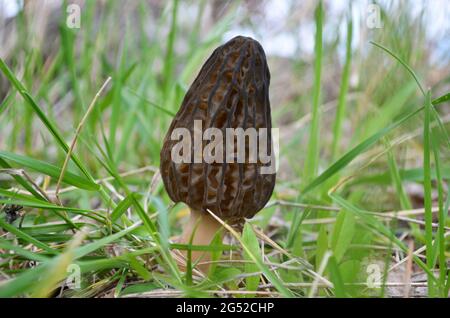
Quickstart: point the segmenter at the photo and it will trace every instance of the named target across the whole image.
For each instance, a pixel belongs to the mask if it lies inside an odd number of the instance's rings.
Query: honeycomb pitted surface
[[[226,128],[256,128],[254,129],[267,128],[268,153],[270,156],[272,143],[269,93],[270,75],[265,54],[261,45],[251,38],[238,36],[217,48],[205,63],[186,94],[179,110],[172,122],[165,138],[161,154],[161,174],[166,189],[173,202],[185,202],[189,207],[198,211],[209,209],[217,215],[231,223],[238,223],[244,218],[250,218],[263,208],[271,196],[275,183],[276,174],[261,174],[261,167],[265,165],[259,159],[255,162],[249,162],[249,138],[245,138],[245,150],[247,154],[243,163],[225,161],[225,146]],[[223,162],[202,163],[194,163],[194,146],[190,148],[192,161],[188,163],[176,163],[171,160],[171,149],[179,140],[172,140],[171,135],[175,128],[186,128],[190,133],[192,146],[194,142],[194,121],[201,121],[203,131],[211,127],[220,129],[223,133]],[[208,142],[203,140],[202,145],[204,150]],[[236,158],[236,148],[233,156]]]

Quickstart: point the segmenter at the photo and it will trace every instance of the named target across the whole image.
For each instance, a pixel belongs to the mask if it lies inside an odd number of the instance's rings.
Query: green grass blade
[[[412,210],[412,205],[407,195],[403,186],[402,181],[398,167],[392,150],[388,141],[386,141],[386,148],[388,148],[387,154],[388,158],[388,162],[389,170],[391,177],[393,185],[400,200],[400,205],[403,210]]]
[[[4,61],[0,57],[0,69],[8,79],[19,92],[25,100],[27,104],[31,106],[34,111],[55,139],[64,152],[68,154],[69,147],[60,133],[56,126],[45,114],[20,82],[8,67]],[[87,178],[94,182],[94,180],[79,159],[72,153],[71,157],[74,162]]]
[[[129,88],[127,88],[127,92],[128,91],[132,94],[146,103],[166,114],[173,118],[176,114],[168,109],[165,108],[153,102],[146,99],[133,90]]]
[[[303,176],[306,183],[316,177],[319,165],[319,157],[320,147],[319,143],[320,135],[320,105],[321,91],[322,53],[323,9],[322,1],[319,2],[315,10],[315,22],[316,28],[314,53],[315,51],[314,78],[312,110],[312,118],[309,133],[309,138],[308,145],[304,167],[304,171]],[[289,231],[287,246],[291,248],[294,243],[294,237],[297,232],[301,222],[301,217],[297,212],[293,218],[291,227]]]
[[[141,226],[141,222],[137,222],[131,226],[121,231],[111,235],[105,237],[88,244],[82,246],[77,248],[74,252],[74,258],[77,259],[95,251],[108,244],[118,240],[118,239],[135,230],[140,226]]]
[[[6,190],[0,189],[0,199],[0,203],[7,204],[12,204],[41,209],[47,209],[51,211],[56,215],[64,220],[68,224],[73,228],[77,228],[79,227],[63,214],[59,211],[67,211],[72,212],[76,214],[80,214],[104,224],[104,220],[96,213],[91,210],[88,210],[71,207],[67,207],[56,205],[47,201],[42,200],[26,195],[13,192]],[[3,195],[6,198],[2,198]]]
[[[393,57],[405,67],[408,72],[409,72],[416,82],[421,91],[424,96],[426,95],[426,93],[421,84],[417,76],[412,68],[405,62],[393,52],[389,49],[382,45],[373,41],[370,41],[370,43],[383,50]]]
[[[431,96],[429,90],[426,95],[425,109],[424,126],[423,138],[424,138],[423,162],[424,170],[424,183],[423,187],[424,192],[425,224],[426,253],[427,259],[427,265],[430,269],[433,264],[433,250],[432,211],[432,201],[431,168],[431,159],[430,132],[431,110]],[[429,276],[428,278],[428,290],[431,297],[434,293],[434,287],[432,287],[433,282]]]
[[[340,298],[342,298],[346,297],[345,288],[343,281],[342,276],[339,269],[338,263],[335,257],[331,256],[328,262],[328,266],[330,274],[330,278],[333,284],[335,295],[335,297]]]
[[[261,261],[260,256],[255,253],[242,239],[241,235],[228,225],[226,224],[220,219],[211,212],[207,211],[220,223],[238,240],[242,247],[244,251],[253,262],[258,266],[259,270],[263,272],[266,277],[274,286],[284,297],[294,297],[293,293],[286,287],[284,285],[282,281]]]
[[[351,45],[352,41],[353,25],[351,16],[350,14],[348,18],[347,29],[346,52],[345,62],[341,80],[341,83],[335,120],[333,128],[333,140],[331,154],[331,158],[335,159],[337,154],[342,132],[342,124],[344,120],[346,112],[346,105],[347,101],[346,98],[348,90],[350,73],[350,69],[352,56],[352,50]]]
[[[138,260],[135,256],[131,256],[131,255],[127,257],[127,259],[131,267],[144,281],[148,281],[152,278],[152,274],[147,270],[140,260]]]
[[[113,223],[117,221],[126,211],[133,203],[134,195],[133,193],[129,195],[118,204],[112,212],[110,216],[111,222]]]
[[[19,275],[15,278],[5,282],[0,286],[0,298],[7,298],[25,294],[30,291],[46,270],[48,266],[42,265],[36,268],[32,268],[26,271]]]
[[[173,75],[174,59],[175,61],[174,54],[174,46],[175,40],[177,33],[177,22],[178,4],[178,0],[172,0],[171,23],[169,34],[167,40],[167,44],[163,70],[164,83],[163,90],[163,100],[167,100],[169,95],[169,90],[173,85]]]
[[[251,224],[245,223],[242,235],[242,239],[253,252],[257,255],[262,255],[261,249],[259,243],[255,234],[250,225]],[[260,278],[259,274],[254,276],[250,276],[245,279],[247,291],[256,291],[260,282]],[[258,266],[253,263],[250,256],[246,253],[244,253],[244,259],[249,261],[252,263],[245,263],[244,267],[245,273],[253,273],[258,271]],[[250,294],[245,297],[249,298],[254,297],[254,294]]]
[[[363,141],[349,151],[340,158],[316,178],[307,185],[302,191],[302,196],[306,194],[327,180],[350,163],[359,155],[364,152],[374,144],[389,133],[404,123],[424,110],[425,107],[421,107],[414,111],[403,116],[395,122],[384,128],[379,131]],[[442,103],[447,100],[441,97],[432,101],[433,105],[438,105],[436,104]]]
[[[118,70],[116,71],[115,78],[116,79],[113,84],[112,104],[112,108],[110,121],[109,138],[109,142],[112,149],[114,151],[116,144],[116,134],[119,122],[124,116],[125,108],[122,104],[123,102],[121,94],[123,83],[125,67],[125,62],[127,54],[127,39],[128,27],[126,27],[125,36],[123,42],[118,60]]]
[[[43,200],[45,199],[41,194],[36,191],[32,185],[30,185],[28,181],[20,175],[14,174],[12,176],[18,184],[22,185],[25,189],[35,197],[39,199]],[[0,157],[0,166],[1,166],[6,169],[12,169],[12,167],[4,160]]]
[[[32,291],[32,297],[38,298],[49,297],[53,291],[57,288],[58,284],[69,274],[68,269],[71,264],[73,264],[74,258],[74,252],[75,248],[81,244],[83,240],[85,234],[82,232],[78,232],[72,239],[63,253],[62,253],[54,259],[52,260],[51,264],[47,269],[45,273],[40,277],[40,284],[35,285]]]
[[[5,230],[13,234],[19,238],[49,253],[55,255],[59,253],[46,244],[40,241],[29,235],[12,225],[7,223],[1,217],[0,219],[0,227],[1,227]]]
[[[306,158],[304,175],[307,182],[316,176],[318,170],[319,156],[320,146],[319,148],[320,128],[320,111],[321,79],[322,57],[322,35],[323,13],[323,8],[322,3],[320,0],[315,11],[316,34],[315,35],[315,53],[314,76],[313,101],[312,104],[312,116],[308,146]]]
[[[408,254],[408,247],[400,240],[396,237],[394,233],[381,222],[372,215],[360,209],[346,200],[340,196],[334,193],[330,193],[330,197],[339,205],[344,209],[350,211],[356,215],[368,225],[376,231],[389,239],[403,251]],[[431,275],[433,282],[437,281],[434,277],[431,270],[428,267],[417,255],[413,255],[413,259],[419,267],[423,269],[428,275]]]
[[[356,222],[353,214],[347,211],[340,211],[336,219],[331,238],[331,247],[335,260],[339,263],[343,258],[345,253],[348,249],[351,243],[356,231]]]
[[[446,93],[448,94],[442,95],[442,96],[438,98],[433,100],[432,104],[435,106],[442,103],[449,101],[450,101],[450,93]]]
[[[26,233],[33,236],[36,235],[54,233],[60,233],[72,229],[72,228],[73,227],[68,224],[62,223],[58,224],[47,224],[39,225],[25,226],[27,227],[21,226],[21,230]],[[77,222],[77,227],[80,228],[83,226],[87,226],[90,224],[79,222]]]
[[[435,170],[437,178],[438,204],[439,209],[438,216],[438,228],[435,241],[435,247],[438,249],[433,249],[433,254],[438,256],[439,270],[439,278],[441,297],[448,297],[444,292],[445,288],[445,283],[447,272],[447,266],[446,247],[445,234],[446,216],[448,213],[448,204],[444,209],[444,191],[441,167],[441,161],[439,147],[439,143],[440,137],[436,128],[431,129],[430,139],[435,165]],[[436,257],[433,257],[433,265],[434,267]],[[446,203],[450,203],[449,199]],[[435,114],[436,118],[439,115]]]
[[[395,122],[379,131],[356,146],[345,154],[315,179],[306,186],[302,191],[302,195],[304,195],[324,182],[346,166],[358,156],[364,152],[374,144],[393,130],[398,127],[406,121],[413,117],[422,111],[423,107],[419,108],[419,109],[404,116]]]
[[[323,224],[319,226],[319,227],[316,244],[315,266],[316,271],[318,271],[326,254],[329,250],[329,238],[327,228],[327,226]]]
[[[14,251],[14,255],[19,255],[26,258],[26,259],[33,260],[40,262],[43,262],[48,260],[49,258],[39,253],[32,252],[28,250],[23,248],[19,245],[15,245],[6,240],[2,238],[0,238],[0,248],[5,250]]]
[[[61,173],[61,169],[58,167],[50,164],[46,162],[31,158],[4,151],[0,151],[0,158],[13,162],[21,167],[26,167],[54,178],[57,180]],[[85,178],[80,177],[72,172],[66,171],[62,180],[66,184],[72,185],[78,188],[93,191],[99,189],[99,185]]]

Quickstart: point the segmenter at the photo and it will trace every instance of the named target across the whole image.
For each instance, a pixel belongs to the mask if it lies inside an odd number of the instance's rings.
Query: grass
[[[305,169],[304,176],[307,181],[311,180],[317,175],[319,159],[319,154],[320,150],[319,146],[320,132],[320,115],[319,108],[320,104],[322,61],[322,49],[323,15],[323,6],[320,0],[315,12],[315,21],[316,25],[314,54],[315,58],[314,65],[314,83],[313,90],[312,113],[311,125],[306,158],[305,163]]]
[[[14,22],[17,29],[4,39],[18,38],[10,51],[0,51],[0,297],[128,297],[139,294],[149,297],[380,297],[403,296],[409,290],[409,296],[449,297],[449,207],[448,182],[450,178],[449,145],[450,60],[442,59],[438,66],[429,59],[433,46],[424,29],[425,21],[416,17],[407,9],[390,4],[384,9],[384,29],[369,31],[369,39],[352,46],[360,33],[349,9],[333,20],[326,2],[314,2],[309,11],[292,2],[292,19],[281,25],[283,32],[297,35],[300,12],[315,27],[313,52],[308,55],[299,44],[295,55],[284,57],[267,54],[272,75],[271,96],[273,127],[280,127],[280,168],[274,193],[268,205],[244,226],[242,234],[224,224],[227,239],[222,243],[218,236],[209,247],[175,243],[188,213],[185,204],[173,205],[165,191],[158,172],[161,141],[188,88],[205,59],[223,40],[228,31],[238,25],[258,30],[258,24],[251,19],[258,14],[237,1],[218,10],[216,22],[205,26],[213,9],[207,0],[192,4],[175,0],[153,5],[141,0],[125,7],[111,0],[102,5],[89,2],[82,9],[82,29],[69,29],[61,16],[51,34],[33,27],[32,15],[20,13]],[[201,275],[189,265],[186,272],[179,270],[171,253],[173,249],[212,251],[210,272]],[[368,269],[378,271],[380,288],[371,288],[366,283],[374,277]],[[426,296],[413,284],[426,284]],[[416,31],[414,39],[404,30]],[[332,34],[342,25],[345,32]]]
[[[349,82],[351,62],[352,48],[353,26],[351,17],[348,18],[347,27],[346,51],[344,68],[343,68],[337,108],[336,112],[336,116],[333,128],[332,158],[336,160],[337,153],[341,138],[342,134],[342,124],[344,120],[346,113],[346,106],[347,102],[346,98],[348,93]],[[351,13],[351,6],[349,10]]]

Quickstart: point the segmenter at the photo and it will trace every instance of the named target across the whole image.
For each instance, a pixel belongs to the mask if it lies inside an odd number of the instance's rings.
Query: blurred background
[[[216,46],[239,34],[251,36],[261,42],[268,56],[272,79],[270,92],[275,127],[280,127],[284,146],[290,141],[303,144],[308,125],[308,115],[311,111],[314,64],[314,12],[317,2],[281,0],[263,1],[178,1],[176,5],[163,1],[129,1],[123,4],[116,1],[0,0],[0,55],[24,80],[30,90],[38,93],[40,105],[54,115],[63,131],[70,132],[74,128],[87,104],[108,76],[160,106],[176,111],[184,94],[202,64]],[[370,124],[375,118],[389,122],[389,118],[380,118],[379,110],[396,96],[400,102],[389,112],[391,118],[413,104],[417,91],[406,73],[390,57],[368,42],[373,40],[389,47],[413,67],[436,96],[448,90],[450,67],[450,7],[445,0],[428,1],[380,1],[373,5],[371,1],[325,1],[321,101],[324,113],[321,138],[323,158],[329,155],[332,127],[345,60],[347,23],[351,18],[353,25],[352,58],[350,67],[348,105],[344,124],[343,149],[352,143],[353,135],[367,136],[375,130]],[[44,149],[42,136],[33,132],[35,122],[20,108],[13,110],[3,101],[1,114],[2,132],[0,143],[2,148],[27,151]],[[138,124],[128,128],[139,142],[122,144],[122,154],[130,147],[140,148],[140,160],[154,163],[157,159],[145,152],[145,144],[138,132],[139,124],[149,126],[156,138],[151,142],[160,143],[160,135],[165,133],[159,118],[152,117],[154,110],[144,110]],[[125,89],[115,107],[106,107],[103,120],[109,122],[112,108],[127,113],[152,107],[138,100]],[[284,152],[295,151],[291,161],[284,165],[287,177],[301,167],[302,152],[297,153],[297,148],[285,147]],[[0,77],[0,100],[4,100],[10,87],[4,77]],[[80,9],[80,18],[76,21],[71,18],[70,4],[76,4]],[[67,22],[80,22],[73,29]],[[127,72],[127,80],[116,77]],[[24,120],[26,125],[17,125]]]
[[[417,1],[323,1],[323,56],[318,56],[315,47],[317,1],[271,0],[261,1],[191,0],[169,1],[147,0],[112,1],[0,0],[0,56],[22,82],[49,119],[55,122],[68,144],[93,98],[108,77],[113,78],[81,132],[76,152],[95,178],[108,178],[112,167],[126,176],[126,184],[137,193],[153,193],[168,206],[170,202],[160,183],[149,185],[159,164],[159,151],[173,113],[178,110],[184,95],[203,63],[217,46],[237,35],[251,36],[261,43],[267,54],[271,77],[270,95],[273,126],[280,128],[280,164],[274,200],[296,201],[304,186],[354,146],[423,104],[424,99],[414,80],[397,61],[369,41],[379,43],[393,51],[415,71],[423,85],[435,98],[450,92],[450,6],[447,0]],[[326,195],[340,180],[350,177],[341,188],[342,195],[356,205],[372,211],[395,211],[423,207],[423,115],[419,114],[404,124],[339,171],[338,178],[329,180],[308,195],[308,202],[329,205],[333,201]],[[33,111],[16,92],[4,75],[0,73],[0,150],[23,155],[61,166],[66,156]],[[316,245],[322,228],[333,234],[333,221],[316,221],[322,218],[329,220],[331,212],[323,211],[308,217],[295,253],[309,260],[317,267]],[[275,240],[283,245],[296,207],[266,208],[254,220]],[[61,194],[64,204],[90,209],[101,207],[106,208],[95,193],[83,191],[68,191]],[[311,120],[319,117],[317,171],[308,171],[307,158],[309,151]],[[392,226],[393,232],[404,240],[411,236],[418,245],[426,243],[420,225],[399,222]],[[352,235],[352,243],[362,245],[375,242],[377,246],[387,243],[359,227]],[[321,60],[320,95],[317,114],[312,114],[315,76],[315,62]],[[186,212],[185,206],[177,206],[169,216],[173,233],[177,234]],[[361,261],[377,249],[369,248],[362,251],[348,251],[347,261]],[[444,145],[439,148],[446,179],[450,173],[449,149]],[[436,108],[444,126],[448,130],[450,107],[447,102]],[[29,169],[37,184],[53,191],[56,180],[50,181]],[[114,198],[124,198],[120,183],[112,181],[105,186]],[[34,224],[47,222],[45,214],[27,214],[25,221]],[[0,187],[5,188],[16,185],[10,175],[0,173]],[[342,270],[358,273],[355,263],[346,263]],[[437,187],[433,182],[433,204],[437,199]],[[401,184],[393,182],[397,170]],[[404,292],[391,288],[391,295]],[[148,211],[156,211],[155,207],[149,203]],[[71,162],[68,169],[78,171]],[[350,282],[356,275],[345,276]],[[424,293],[419,288],[411,294]]]

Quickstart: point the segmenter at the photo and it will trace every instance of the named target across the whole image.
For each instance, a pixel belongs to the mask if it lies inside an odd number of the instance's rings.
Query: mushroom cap
[[[265,206],[273,191],[276,177],[275,173],[267,174],[261,173],[261,168],[270,164],[262,163],[258,156],[257,161],[250,161],[248,155],[250,138],[245,138],[245,162],[227,162],[225,155],[227,128],[255,128],[257,132],[261,128],[267,128],[267,155],[272,154],[271,115],[269,97],[270,74],[263,48],[257,41],[249,37],[237,36],[215,50],[205,63],[183,99],[182,105],[172,122],[165,138],[160,158],[160,170],[165,187],[171,199],[175,202],[184,202],[192,209],[205,212],[209,209],[218,216],[232,224],[240,223],[244,218],[251,218]],[[223,133],[223,162],[206,163],[203,159],[200,163],[194,161],[194,121],[201,121],[203,131],[207,128],[219,128]],[[180,140],[171,138],[175,128],[185,128],[190,132],[191,162],[176,163],[172,159],[172,149]],[[208,142],[203,140],[201,149],[204,150]],[[236,142],[233,155],[236,160]]]

